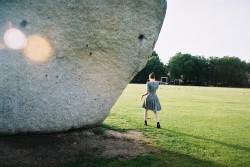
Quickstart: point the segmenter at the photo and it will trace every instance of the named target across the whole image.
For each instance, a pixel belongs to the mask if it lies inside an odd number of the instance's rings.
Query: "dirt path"
[[[94,134],[92,130],[86,131],[80,131],[70,132],[63,134],[29,135],[14,136],[10,136],[0,137],[0,167],[39,167],[52,166],[60,163],[67,162],[74,159],[78,155],[83,152],[92,155],[110,157],[117,156],[120,158],[130,158],[138,155],[147,154],[152,151],[156,151],[151,148],[147,146],[142,144],[146,140],[140,132],[135,131],[119,132],[108,130],[101,134]]]

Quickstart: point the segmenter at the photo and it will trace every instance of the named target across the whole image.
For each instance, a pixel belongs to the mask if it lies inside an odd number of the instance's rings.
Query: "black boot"
[[[160,125],[159,121],[158,123],[157,121],[157,128],[161,128]]]
[[[147,121],[144,121],[144,125],[147,126]]]

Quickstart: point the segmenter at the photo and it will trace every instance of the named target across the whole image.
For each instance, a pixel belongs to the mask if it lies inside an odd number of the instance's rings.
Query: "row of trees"
[[[148,77],[148,74],[153,71],[155,72],[158,80],[164,76],[168,76],[169,81],[179,80],[181,79],[185,85],[210,85],[214,86],[237,87],[249,87],[250,71],[250,64],[240,60],[239,58],[226,56],[221,58],[216,57],[212,57],[206,58],[202,56],[193,56],[190,54],[186,54],[178,53],[170,59],[167,65],[165,65],[160,61],[159,57],[155,51],[153,53],[144,69],[136,75],[132,82],[137,83],[145,83]]]

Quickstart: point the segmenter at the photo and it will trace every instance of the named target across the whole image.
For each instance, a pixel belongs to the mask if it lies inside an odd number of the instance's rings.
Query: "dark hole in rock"
[[[141,34],[141,36],[140,34],[138,38],[141,40],[143,40],[145,38],[144,35]]]
[[[25,28],[28,22],[25,20],[23,20],[20,24],[21,27]]]

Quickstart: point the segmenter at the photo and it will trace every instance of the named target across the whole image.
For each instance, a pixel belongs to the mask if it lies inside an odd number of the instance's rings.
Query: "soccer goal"
[[[164,85],[167,85],[168,83],[168,77],[161,77],[161,82],[160,83]]]

